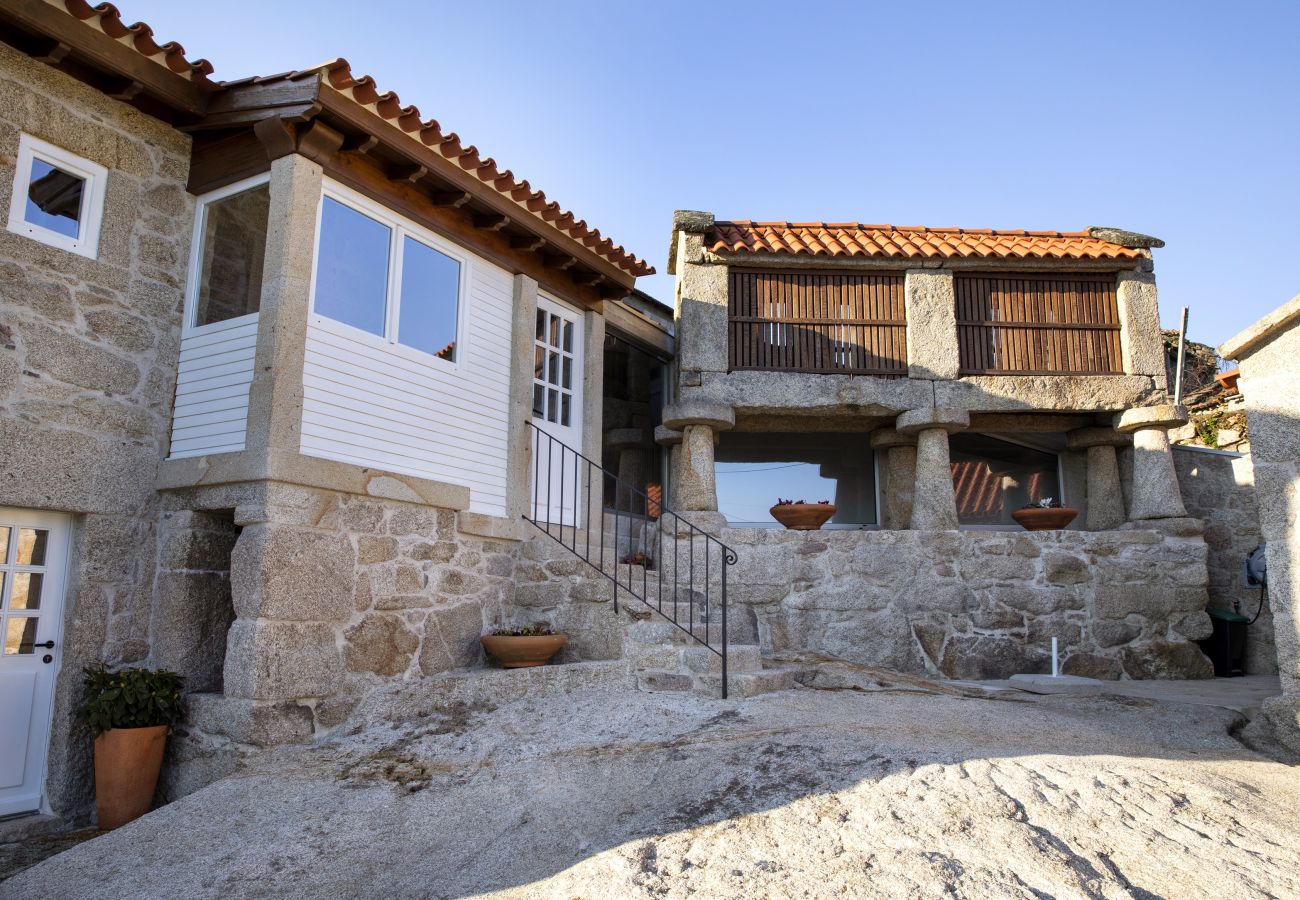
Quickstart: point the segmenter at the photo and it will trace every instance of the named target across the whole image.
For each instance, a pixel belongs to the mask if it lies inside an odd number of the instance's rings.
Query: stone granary
[[[1149,238],[1105,228],[1074,236],[728,224],[698,213],[678,216],[671,259],[680,284],[675,316],[634,288],[651,267],[342,60],[262,78],[214,81],[210,64],[85,0],[0,3],[0,202],[9,212],[0,257],[0,816],[40,809],[83,819],[91,806],[90,737],[73,720],[85,664],[170,667],[187,678],[188,718],[171,740],[163,794],[172,798],[234,770],[267,746],[315,739],[394,682],[415,682],[444,697],[605,686],[747,694],[790,685],[798,672],[775,664],[780,651],[813,650],[916,672],[978,678],[1046,668],[1049,640],[1059,638],[1067,671],[1112,678],[1205,676],[1209,665],[1190,642],[1206,634],[1207,553],[1199,521],[1185,516],[1164,429],[1182,418],[1166,397]],[[485,672],[479,636],[492,627],[544,621],[569,635],[559,665],[502,679]],[[762,468],[764,496],[829,486],[841,510],[831,528],[812,536],[755,527],[767,514],[745,509],[745,478]],[[1082,510],[1067,531],[1019,534],[1009,511],[1050,495]]]
[[[825,650],[862,662],[961,677],[1000,677],[1044,667],[1051,638],[1059,638],[1065,671],[1104,678],[1205,676],[1207,662],[1191,641],[1206,637],[1206,552],[1201,523],[1186,514],[1166,431],[1186,418],[1168,397],[1151,252],[1160,240],[1108,227],[1070,233],[914,228],[852,224],[718,221],[709,213],[676,213],[668,266],[677,275],[677,351],[674,402],[665,409],[658,439],[672,448],[671,505],[741,550],[732,597],[753,611],[763,650]],[[814,535],[758,530],[770,503],[806,493],[836,502],[830,530]],[[1065,531],[1015,534],[1011,511],[1047,497],[1079,509],[1078,519]]]

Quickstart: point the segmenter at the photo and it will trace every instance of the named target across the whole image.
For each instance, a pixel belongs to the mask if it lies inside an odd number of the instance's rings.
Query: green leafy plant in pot
[[[114,829],[148,813],[155,792],[162,762],[166,738],[171,726],[183,717],[183,677],[171,671],[131,668],[113,671],[102,665],[84,668],[85,699],[78,710],[78,717],[94,736],[94,760],[98,824],[101,829]]]

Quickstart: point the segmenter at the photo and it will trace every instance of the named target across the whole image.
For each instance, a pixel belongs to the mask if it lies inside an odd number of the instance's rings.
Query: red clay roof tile
[[[117,8],[107,2],[93,7],[85,0],[46,1],[66,9],[69,15],[117,40],[129,42],[138,52],[178,74],[220,90],[251,82],[262,83],[322,75],[326,84],[383,119],[393,121],[399,128],[474,174],[488,186],[580,243],[590,246],[602,257],[635,277],[654,273],[654,267],[601,235],[600,231],[548,199],[542,191],[532,189],[527,181],[517,180],[509,170],[500,170],[493,158],[481,157],[475,146],[463,146],[459,135],[443,132],[437,120],[423,120],[416,105],[403,105],[395,92],[380,93],[372,76],[354,76],[347,60],[340,58],[313,68],[217,83],[208,79],[214,68],[207,60],[187,60],[183,46],[174,42],[159,45],[154,41],[152,29],[144,23],[125,25]]]
[[[705,247],[717,253],[786,253],[821,257],[966,258],[1093,260],[1125,260],[1146,257],[1144,251],[1097,239],[1085,231],[1071,232],[913,227],[855,223],[818,223],[718,221],[705,236]]]

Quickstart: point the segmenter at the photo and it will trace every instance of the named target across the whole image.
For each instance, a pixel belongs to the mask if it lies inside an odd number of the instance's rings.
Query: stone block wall
[[[1278,670],[1272,612],[1266,600],[1261,608],[1260,588],[1243,585],[1243,564],[1248,554],[1263,541],[1255,492],[1252,457],[1176,445],[1172,450],[1182,495],[1188,513],[1204,521],[1207,548],[1209,606],[1229,610],[1236,608],[1249,618],[1259,617],[1248,629],[1246,668],[1248,674],[1276,674]]]
[[[90,740],[74,723],[71,713],[80,695],[81,667],[90,663],[139,664],[149,656],[158,503],[153,488],[158,461],[165,453],[179,344],[180,313],[194,202],[185,190],[190,154],[190,138],[151,118],[5,46],[0,46],[0,209],[9,210],[20,134],[25,132],[108,168],[99,257],[91,259],[0,229],[0,505],[66,512],[73,516],[72,557],[67,576],[64,623],[47,780],[48,797],[56,812],[79,817],[91,807]]]
[[[726,529],[720,537],[740,554],[731,575],[730,602],[754,610],[764,651],[819,650],[865,664],[956,678],[1005,678],[1016,673],[1049,671],[1051,637],[1058,637],[1064,672],[1108,679],[1210,677],[1211,665],[1191,641],[1208,635],[1206,545],[1194,520],[1170,520],[1163,531],[1138,529],[1103,532],[885,531],[830,531],[803,533],[765,529]]]
[[[173,492],[168,503],[196,508],[233,509],[232,521],[240,528],[229,554],[230,599],[234,616],[225,645],[220,691],[191,695],[188,721],[171,747],[165,795],[181,796],[237,768],[245,757],[263,747],[304,740],[338,725],[370,691],[390,681],[411,679],[483,663],[480,637],[488,627],[509,620],[514,594],[515,542],[458,533],[455,511],[417,504],[275,482],[256,482]],[[200,618],[212,591],[201,579],[174,582],[190,595],[172,600],[170,608],[189,607]],[[169,514],[180,522],[221,518],[202,512]]]

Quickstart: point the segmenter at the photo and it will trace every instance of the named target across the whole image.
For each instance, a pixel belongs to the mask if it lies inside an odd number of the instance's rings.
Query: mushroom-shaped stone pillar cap
[[[735,421],[734,409],[729,406],[710,401],[696,400],[688,400],[671,405],[663,410],[663,427],[674,430],[680,430],[690,425],[706,425],[716,430],[728,430],[734,427]]]
[[[1116,415],[1115,427],[1117,431],[1127,434],[1143,429],[1176,427],[1187,423],[1189,419],[1187,408],[1181,405],[1166,404],[1155,406],[1134,408]]]
[[[928,407],[906,411],[899,415],[896,421],[896,428],[900,433],[913,435],[931,429],[942,429],[951,433],[969,428],[969,413],[963,409],[940,407]]]
[[[879,428],[870,433],[870,446],[874,449],[884,449],[903,446],[915,446],[917,442],[916,436],[911,434],[903,434],[893,428]]]
[[[1086,427],[1067,432],[1067,448],[1072,449],[1084,449],[1095,446],[1113,446],[1117,447],[1126,446],[1131,442],[1131,438],[1110,428],[1100,427]]]
[[[683,433],[679,430],[671,429],[659,424],[654,431],[654,438],[655,442],[663,446],[672,446],[681,444],[684,437]]]

